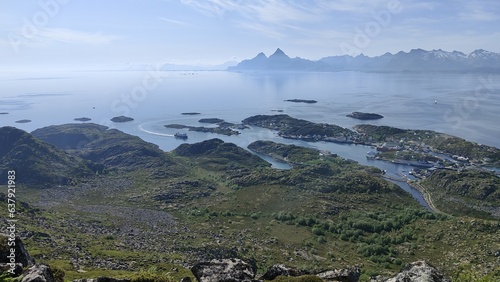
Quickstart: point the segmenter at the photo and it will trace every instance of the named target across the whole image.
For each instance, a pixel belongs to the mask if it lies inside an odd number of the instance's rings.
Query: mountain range
[[[383,55],[374,57],[369,57],[362,54],[355,56],[346,55],[325,57],[315,61],[304,59],[299,57],[291,58],[278,48],[273,54],[268,57],[262,52],[252,59],[244,60],[237,65],[226,69],[232,71],[346,71],[402,72],[400,71],[419,72],[500,72],[500,53],[496,53],[480,49],[474,51],[468,54],[458,51],[448,52],[440,49],[428,51],[421,49],[414,49],[407,53],[402,51],[395,54],[387,53]]]

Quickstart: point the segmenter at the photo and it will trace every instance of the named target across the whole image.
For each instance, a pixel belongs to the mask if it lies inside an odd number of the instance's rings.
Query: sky
[[[143,0],[0,0],[0,69],[69,68],[89,68],[144,64],[157,66],[166,63],[196,65],[215,65],[234,60],[239,61],[253,57],[260,52],[270,55],[279,47],[290,56],[316,60],[326,56],[363,54],[373,56],[420,48],[427,50],[439,49],[469,53],[478,48],[500,53],[500,0],[365,0]]]

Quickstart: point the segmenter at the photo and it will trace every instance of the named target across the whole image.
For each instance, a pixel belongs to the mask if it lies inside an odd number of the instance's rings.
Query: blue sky
[[[0,5],[0,68],[41,68],[110,66],[124,64],[157,64],[167,63],[209,65],[250,58],[262,51],[269,55],[279,47],[292,57],[297,56],[315,60],[325,56],[362,53],[373,56],[389,52],[408,51],[414,48],[456,50],[467,53],[480,48],[500,53],[500,1],[446,0],[441,1],[393,0],[255,0],[82,0],[1,0]]]

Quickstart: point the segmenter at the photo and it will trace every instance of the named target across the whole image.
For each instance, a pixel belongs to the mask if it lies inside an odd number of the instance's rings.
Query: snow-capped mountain
[[[362,54],[354,57],[347,55],[326,57],[317,61],[313,61],[300,58],[291,58],[278,48],[274,54],[268,57],[264,53],[260,53],[253,59],[243,61],[237,65],[228,69],[236,71],[245,70],[268,70],[275,71],[279,70],[294,71],[338,71],[345,70],[394,72],[405,71],[428,72],[444,71],[447,72],[500,72],[500,54],[480,49],[467,54],[459,51],[448,52],[440,49],[428,51],[421,49],[414,49],[409,52],[399,52],[395,54],[387,53],[383,55],[375,57],[369,57]]]

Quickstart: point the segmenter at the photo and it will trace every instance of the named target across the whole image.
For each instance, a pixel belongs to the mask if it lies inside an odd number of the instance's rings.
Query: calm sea
[[[256,128],[244,130],[242,135],[229,137],[207,133],[188,132],[189,139],[184,141],[173,138],[176,129],[167,129],[163,125],[173,123],[200,125],[197,121],[201,118],[216,117],[236,124],[250,115],[284,113],[299,118],[351,127],[362,122],[345,116],[354,111],[381,113],[385,118],[367,123],[413,129],[428,129],[446,133],[500,148],[500,76],[487,74],[405,73],[372,73],[350,72],[322,73],[264,73],[131,71],[115,72],[106,71],[82,72],[20,72],[0,73],[0,112],[9,112],[0,116],[0,126],[13,126],[29,131],[45,126],[75,122],[73,118],[86,117],[91,118],[93,122],[116,128],[158,145],[164,150],[172,150],[185,141],[191,143],[217,137],[244,147],[258,139],[290,143],[328,150],[367,165],[373,165],[387,170],[390,175],[406,174],[410,167],[368,160],[364,157],[370,148],[365,146],[343,145],[322,142],[314,143],[282,139],[272,131]],[[121,124],[110,123],[110,117],[125,115],[135,118],[133,122]],[[283,100],[296,98],[318,100],[316,104],[291,103]],[[425,205],[420,194],[401,184],[402,188],[411,193],[420,202]],[[30,123],[19,124],[15,120],[30,119]],[[180,113],[197,112],[201,115],[187,116]],[[285,169],[287,165],[273,164]]]
[[[0,112],[10,113],[0,116],[0,125],[10,125],[29,131],[48,125],[69,123],[78,117],[89,117],[93,122],[113,126],[126,132],[141,136],[168,151],[174,148],[181,142],[165,135],[176,133],[163,127],[166,123],[183,123],[196,125],[198,119],[205,117],[218,117],[230,122],[239,122],[250,115],[261,114],[275,114],[276,109],[298,118],[350,127],[361,122],[344,116],[352,111],[373,112],[381,114],[386,118],[368,123],[405,128],[435,130],[496,147],[500,146],[500,76],[485,74],[401,73],[371,73],[349,72],[322,73],[254,73],[208,72],[158,72],[154,71],[124,72],[46,72],[30,73],[26,72],[0,73]],[[134,117],[135,122],[124,124],[110,124],[109,119],[120,114]],[[215,136],[210,134],[190,133],[189,143]],[[300,104],[283,101],[295,98],[318,100],[317,104]],[[182,116],[182,112],[200,112],[199,116]],[[245,138],[241,137],[225,138],[239,144]],[[29,118],[31,123],[19,124],[14,121]],[[257,130],[248,135],[267,134]]]

